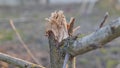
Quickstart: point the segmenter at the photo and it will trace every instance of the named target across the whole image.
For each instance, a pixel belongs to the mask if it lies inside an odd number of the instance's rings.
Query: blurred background
[[[96,30],[99,26],[100,23],[103,19],[106,12],[109,12],[109,16],[105,25],[106,25],[111,21],[119,17],[120,15],[120,0],[0,0],[0,52],[19,58],[35,63],[32,59],[28,54],[25,49],[19,41],[18,38],[15,33],[11,26],[10,27],[9,19],[12,19],[16,27],[22,38],[38,61],[43,65],[48,68],[49,68],[49,47],[47,37],[45,37],[45,26],[47,22],[46,23],[45,18],[48,18],[51,14],[51,12],[53,12],[56,10],[63,10],[66,17],[67,21],[69,21],[71,17],[75,17],[76,21],[75,22],[75,26],[76,26],[80,25],[81,27],[79,31],[77,31],[85,35],[89,34]],[[106,47],[92,51],[83,55],[77,56],[77,68],[120,68],[120,38],[118,38],[107,44],[106,43]],[[0,68],[18,68],[14,66],[0,61]]]

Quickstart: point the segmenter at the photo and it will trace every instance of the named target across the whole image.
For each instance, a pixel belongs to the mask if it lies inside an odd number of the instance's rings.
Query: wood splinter
[[[73,29],[75,20],[76,19],[72,17],[70,20],[70,23],[67,25],[69,37],[70,36],[73,34]]]

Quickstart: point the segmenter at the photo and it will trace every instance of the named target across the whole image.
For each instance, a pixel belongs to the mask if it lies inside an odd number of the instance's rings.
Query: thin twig
[[[40,64],[38,60],[38,59],[35,58],[35,57],[27,46],[22,39],[20,35],[15,26],[13,22],[14,21],[10,19],[9,22],[10,20],[10,24],[13,29],[15,32],[20,42],[26,50],[27,52],[31,57],[37,64]]]
[[[64,61],[63,68],[66,68],[68,60],[69,60],[70,55],[67,53],[66,53]]]
[[[80,26],[77,26],[77,27],[73,29],[73,32],[78,31],[76,30],[80,29]]]
[[[106,21],[106,20],[108,17],[109,13],[107,11],[106,13],[103,20],[102,21],[99,27],[99,29],[103,26]]]

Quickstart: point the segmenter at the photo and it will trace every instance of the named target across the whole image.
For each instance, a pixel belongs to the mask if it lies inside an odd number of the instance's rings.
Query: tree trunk
[[[58,42],[56,42],[54,38],[55,38],[52,32],[49,32],[49,38],[48,36],[49,40],[50,56],[50,68],[62,68],[63,64],[63,61],[64,59],[62,54],[64,53],[60,52],[60,49],[56,48]]]
[[[62,68],[64,63],[65,55],[66,54],[62,48],[57,48],[56,45],[57,47],[59,43],[55,41],[57,40],[53,39],[56,37],[54,35],[50,30],[49,34],[49,38],[48,36],[49,41],[50,55],[50,67],[53,68]],[[76,65],[75,61],[75,57],[71,57],[69,60],[66,68],[76,68],[76,66],[74,65]]]
[[[70,23],[70,24],[67,23],[62,11],[58,11],[57,13],[56,11],[50,15],[52,16],[46,19],[48,21],[46,33],[48,37],[49,41],[50,53],[50,63],[51,68],[75,68],[75,58],[74,58],[75,56],[83,54],[92,50],[94,50],[102,47],[107,43],[120,36],[120,18],[119,18],[108,25],[104,27],[102,27],[103,25],[104,24],[100,25],[100,26],[99,30],[96,31],[92,33],[91,34],[81,38],[79,38],[79,35],[73,36],[72,32],[73,33],[76,29],[73,29],[74,19],[75,18],[71,18]],[[102,23],[105,22],[106,16],[105,17]]]
[[[70,37],[70,35],[72,35],[74,20],[74,18],[71,18],[69,27],[69,29],[67,25],[69,24],[67,23],[64,15],[62,11],[60,11],[52,13],[50,18],[47,18],[48,21],[46,34],[47,34],[49,41],[50,55],[50,64],[51,68],[67,68],[66,64],[67,66],[67,63],[69,68],[73,68],[74,67],[74,63],[72,63],[72,62],[74,58],[75,57],[70,57],[72,56],[63,50],[65,49],[63,49],[65,45],[68,46],[70,45],[68,43],[69,41],[62,42],[63,40]]]

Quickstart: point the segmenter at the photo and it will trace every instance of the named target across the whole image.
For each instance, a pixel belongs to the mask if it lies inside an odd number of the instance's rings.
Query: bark
[[[45,67],[38,65],[35,64],[24,60],[13,57],[2,53],[0,53],[0,61],[3,61],[7,63],[12,64],[19,67],[24,68],[45,68]]]
[[[67,68],[75,68],[75,62],[72,61],[74,61],[74,57],[96,49],[99,48],[103,47],[106,44],[116,38],[120,36],[120,18],[119,18],[108,25],[104,27],[103,26],[104,23],[107,17],[104,18],[103,22],[100,26],[99,30],[98,30],[94,32],[89,35],[82,38],[78,38],[79,35],[75,36],[73,36],[74,33],[76,29],[77,28],[73,29],[74,21],[76,19],[72,18],[69,25],[68,23],[67,23],[64,15],[62,11],[59,11],[57,12],[52,13],[50,18],[47,18],[48,24],[46,33],[47,33],[49,41],[50,51],[50,58],[51,68],[66,68],[66,65],[68,65]],[[67,54],[66,55],[66,56],[63,55]],[[64,59],[65,57],[65,61]],[[108,17],[108,14],[107,15]]]
[[[53,33],[50,31],[49,34],[49,38],[48,36],[49,41],[50,55],[50,68],[62,68],[63,64],[63,59],[64,61],[63,54],[60,49],[59,49],[56,47],[57,43],[54,38],[55,38]]]
[[[77,40],[74,40],[73,45],[72,45],[68,47],[64,47],[64,49],[72,55],[75,56],[80,55],[93,50],[103,47],[104,45],[110,42],[120,36],[120,18],[119,18],[115,20],[110,23],[109,25],[105,26],[94,32],[89,35],[86,36],[82,38],[78,38]]]
[[[49,40],[50,54],[50,60],[51,68],[66,68],[66,66],[68,63],[69,60],[70,62],[70,58],[68,53],[64,51],[62,46],[67,45],[65,46],[69,46],[67,40],[65,42],[61,42],[65,39],[70,37],[68,36],[72,36],[73,30],[74,20],[76,19],[72,18],[71,17],[70,24],[67,23],[64,15],[62,11],[56,11],[54,12],[50,15],[52,16],[46,19],[48,21],[47,26],[46,34],[47,34]],[[71,68],[72,65],[67,65]],[[64,60],[65,58],[65,62]]]

